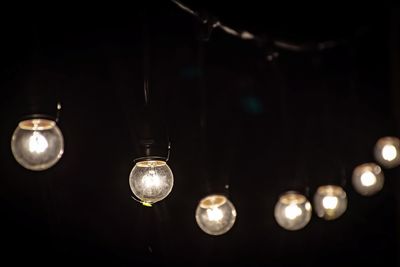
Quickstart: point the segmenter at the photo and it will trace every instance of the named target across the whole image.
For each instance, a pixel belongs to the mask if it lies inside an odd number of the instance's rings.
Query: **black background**
[[[147,5],[97,11],[90,8],[52,7],[46,12],[20,12],[18,8],[3,9],[11,16],[2,18],[1,66],[0,199],[1,259],[15,264],[133,266],[179,264],[205,266],[217,264],[265,266],[334,266],[344,264],[396,266],[398,262],[398,170],[385,170],[385,188],[378,194],[368,198],[358,195],[351,187],[351,172],[358,164],[373,161],[372,149],[378,137],[398,134],[400,98],[398,90],[398,9],[381,6],[364,6],[350,7],[344,4],[296,7],[288,2],[279,7],[257,3],[216,4],[206,0],[201,3],[187,2],[196,8],[218,15],[221,20],[237,28],[299,43],[329,40],[347,40],[346,44],[330,50],[299,53],[277,50],[280,56],[271,63],[266,59],[271,50],[227,35],[216,29],[208,42],[198,45],[199,24],[171,2],[151,2]],[[175,185],[170,195],[152,208],[142,206],[131,198],[128,177],[137,153],[137,137],[143,122],[143,46],[149,49],[151,109],[158,125],[167,125],[173,148],[169,164],[175,175]],[[11,154],[10,139],[20,118],[35,109],[54,110],[58,99],[63,107],[59,125],[65,137],[65,154],[58,164],[45,172],[31,172],[18,165]],[[309,194],[310,201],[317,186],[329,183],[343,184],[349,199],[348,211],[338,220],[327,222],[314,216],[303,230],[292,232],[280,228],[274,220],[273,211],[278,196],[284,191],[294,189]],[[227,193],[237,210],[238,216],[234,227],[226,235],[211,237],[202,232],[196,224],[194,214],[199,199],[212,192]],[[143,25],[147,22],[148,39],[143,37]]]

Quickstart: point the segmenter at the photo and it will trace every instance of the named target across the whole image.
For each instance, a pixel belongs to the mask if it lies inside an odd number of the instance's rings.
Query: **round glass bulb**
[[[231,202],[223,195],[210,195],[200,200],[200,201],[197,207],[195,216],[198,226],[206,233],[210,235],[221,235],[227,232],[231,229],[235,222],[237,214],[235,208]]]
[[[172,171],[171,170],[165,161],[157,160],[144,160],[136,163],[131,172],[129,179],[130,187],[134,195],[142,201],[146,205],[150,205],[159,201],[163,199],[168,196],[172,189],[174,180]]]
[[[314,196],[314,207],[318,217],[322,218],[326,220],[331,220],[335,219],[339,217],[346,211],[347,207],[347,197],[346,193],[340,186],[330,185],[326,185],[324,186],[320,186]]]
[[[37,171],[41,171],[50,168],[59,161],[64,151],[64,141],[63,136],[55,121],[44,119],[28,119],[20,122],[12,135],[11,146],[12,152],[17,162],[24,167],[30,170]]]
[[[358,166],[354,169],[352,177],[352,183],[355,190],[360,194],[366,196],[374,195],[382,189],[384,184],[384,176],[380,166],[374,163],[367,163]]]
[[[297,192],[293,191],[288,191],[280,196],[278,201],[275,206],[274,215],[277,222],[280,226],[287,230],[298,230],[304,228],[309,222],[311,218],[312,208],[310,203],[305,196]]]
[[[374,155],[377,162],[382,166],[388,168],[392,168],[397,166],[400,165],[400,141],[398,138],[394,137],[383,137],[378,140],[375,146],[374,151]]]

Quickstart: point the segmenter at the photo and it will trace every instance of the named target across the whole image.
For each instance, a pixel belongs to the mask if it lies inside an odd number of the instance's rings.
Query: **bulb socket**
[[[134,162],[136,163],[142,161],[150,160],[155,161],[162,161],[167,162],[169,158],[170,148],[170,143],[158,143],[153,139],[141,139],[139,145],[139,155],[135,158]]]
[[[29,120],[40,119],[50,121],[56,122],[57,120],[56,116],[48,115],[50,114],[44,114],[36,113],[34,114],[26,115],[21,117],[20,122]]]

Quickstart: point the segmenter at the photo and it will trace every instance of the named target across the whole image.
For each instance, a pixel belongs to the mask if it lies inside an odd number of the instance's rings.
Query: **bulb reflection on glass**
[[[345,192],[341,187],[333,185],[326,185],[324,186],[320,186],[317,190],[314,196],[314,207],[316,212],[318,216],[327,220],[331,220],[335,219],[339,217],[346,211],[347,207],[347,196]]]
[[[12,152],[17,162],[24,167],[31,170],[38,171],[48,169],[58,162],[62,155],[64,150],[64,142],[62,133],[54,121],[46,119],[28,119],[20,122],[13,134],[11,142],[11,146]]]
[[[130,187],[135,196],[139,198],[145,205],[150,205],[159,201],[163,199],[168,196],[172,189],[174,180],[173,175],[171,170],[165,161],[157,160],[144,160],[136,163],[130,174],[129,183],[130,183]]]
[[[221,235],[227,232],[231,229],[235,222],[237,214],[234,206],[225,196],[221,195],[209,195],[201,200],[198,205],[196,211],[195,215],[198,226],[206,233],[212,235]]]
[[[282,227],[287,230],[298,230],[306,226],[310,220],[311,216],[312,209],[310,203],[305,196],[301,194],[294,191],[289,191],[281,195],[276,205],[274,213],[277,223]]]
[[[384,182],[384,176],[380,166],[374,163],[366,163],[356,167],[353,172],[352,179],[352,183],[354,188],[358,193],[362,195],[367,196],[373,195],[377,193],[383,188]]]
[[[378,140],[375,146],[374,150],[374,154],[375,158],[380,165],[387,168],[392,168],[397,166],[400,165],[400,157],[399,153],[400,145],[400,141],[398,138],[394,137],[383,137]]]

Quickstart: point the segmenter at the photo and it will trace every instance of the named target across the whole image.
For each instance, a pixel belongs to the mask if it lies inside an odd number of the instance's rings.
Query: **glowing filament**
[[[284,214],[285,212],[285,217],[291,220],[295,219],[296,218],[301,215],[302,215],[302,211],[301,208],[297,207],[299,206],[295,204],[289,204],[285,209]]]
[[[323,207],[326,209],[332,209],[330,210],[336,209],[336,208],[338,204],[338,198],[335,196],[325,196],[322,201]]]
[[[144,175],[142,179],[142,183],[143,183],[145,188],[156,188],[160,187],[161,183],[160,178],[155,171],[156,170],[151,170],[147,173],[149,174]]]
[[[48,147],[48,143],[45,137],[37,131],[34,131],[32,135],[29,139],[29,150],[31,153],[35,153],[39,154],[44,152]]]
[[[212,221],[220,221],[224,216],[222,211],[220,210],[222,209],[217,208],[213,208],[211,209],[207,209],[207,215],[209,220]]]
[[[374,185],[377,181],[376,176],[372,173],[373,172],[367,171],[363,173],[360,178],[361,180],[361,184],[368,187]]]
[[[395,146],[391,145],[385,145],[382,150],[382,156],[384,160],[388,161],[392,161],[392,160],[396,159],[397,155],[397,150]]]

